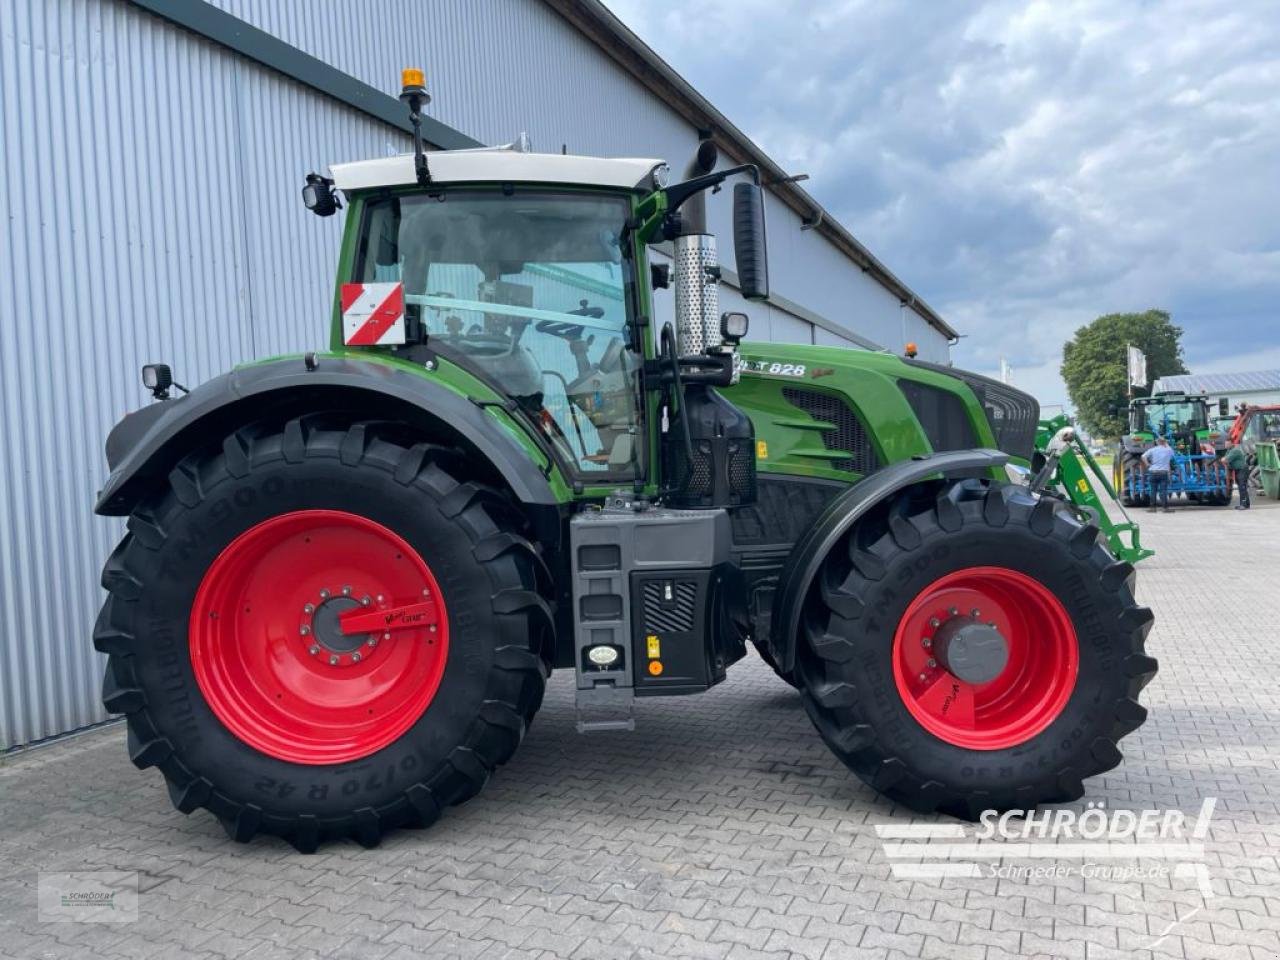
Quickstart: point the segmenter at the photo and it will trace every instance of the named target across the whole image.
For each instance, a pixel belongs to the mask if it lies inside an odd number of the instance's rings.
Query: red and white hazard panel
[[[349,346],[364,346],[402,344],[406,342],[404,316],[405,311],[403,284],[398,282],[378,283],[345,283],[341,289],[341,308],[343,321],[344,343]]]

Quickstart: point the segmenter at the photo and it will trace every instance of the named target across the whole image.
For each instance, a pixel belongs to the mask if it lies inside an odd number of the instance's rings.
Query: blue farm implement
[[[1229,502],[1228,470],[1213,452],[1195,454],[1175,452],[1170,473],[1169,497],[1184,497],[1189,501],[1210,505],[1223,505]],[[1124,473],[1121,492],[1125,502],[1141,505],[1150,503],[1151,487],[1150,474],[1137,461],[1128,465]]]

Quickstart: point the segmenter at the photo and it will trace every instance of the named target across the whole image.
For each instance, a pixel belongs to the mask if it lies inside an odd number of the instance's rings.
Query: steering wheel
[[[535,331],[545,333],[567,340],[576,340],[580,338],[584,330],[583,325],[564,321],[546,320],[540,320],[535,325]]]
[[[479,333],[478,334],[438,335],[438,338],[458,347],[463,351],[474,356],[497,356],[510,353],[514,346],[514,342],[512,338],[500,335]]]

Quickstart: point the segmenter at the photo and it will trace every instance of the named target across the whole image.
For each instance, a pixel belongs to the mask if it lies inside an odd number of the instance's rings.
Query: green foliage
[[[1127,345],[1137,346],[1146,354],[1148,378],[1151,383],[1158,377],[1186,373],[1180,341],[1183,330],[1172,323],[1168,312],[1152,309],[1141,313],[1107,314],[1080,328],[1064,346],[1061,372],[1081,424],[1095,437],[1115,438],[1125,433],[1127,401]],[[1146,396],[1148,388],[1134,388],[1134,396]],[[1111,414],[1112,407],[1118,408],[1119,413]]]

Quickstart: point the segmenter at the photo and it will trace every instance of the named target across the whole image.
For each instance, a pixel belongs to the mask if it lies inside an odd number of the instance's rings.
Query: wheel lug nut
[[[367,606],[371,604],[371,599],[367,594],[361,598],[361,606]]]
[[[320,589],[319,594],[321,600],[325,600],[329,599],[330,595],[330,591],[327,589]]]
[[[299,631],[302,636],[306,636],[310,634],[311,631],[309,625],[303,625],[299,627]]]
[[[348,585],[344,585],[341,590],[342,594],[345,596],[350,596],[352,592],[352,588]]]
[[[390,640],[391,636],[389,632],[385,632],[383,635],[383,639],[386,640]]]
[[[924,648],[930,648],[932,643],[931,638],[927,637],[923,637],[921,642]]]
[[[929,627],[936,628],[940,626],[940,620],[937,618],[931,618],[929,621]]]
[[[320,649],[318,645],[313,645],[308,648],[308,652],[312,655],[318,655]]]
[[[315,610],[315,606],[310,603],[305,603],[303,609],[304,613],[308,614],[312,614]]]
[[[382,595],[377,595],[376,599],[377,603],[381,604],[382,603],[384,602],[384,596]]]
[[[340,658],[336,655],[330,655],[328,663],[335,666],[338,665]]]
[[[953,606],[949,608],[948,613],[951,616],[957,616],[959,612],[957,608]]]
[[[371,647],[371,648],[376,646],[378,641],[376,637],[370,637],[367,641],[367,646]]]
[[[435,624],[430,624],[429,627],[429,631],[433,633],[437,632],[437,625]]]
[[[922,672],[919,676],[919,682],[926,682],[928,678],[926,674]]]
[[[976,619],[980,617],[981,613],[980,609],[975,607],[970,612],[971,616]]]
[[[936,668],[937,664],[936,659],[930,658],[927,663],[928,668]]]
[[[353,663],[358,662],[362,659],[360,652],[352,653],[351,658]]]

